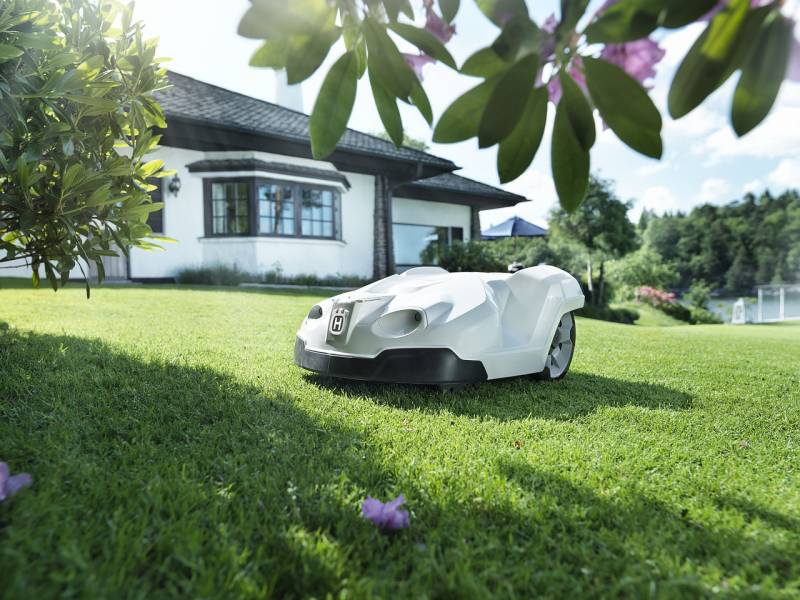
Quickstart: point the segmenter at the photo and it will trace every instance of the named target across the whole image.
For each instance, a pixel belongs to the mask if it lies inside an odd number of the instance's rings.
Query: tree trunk
[[[595,305],[598,306],[602,305],[604,296],[604,287],[605,283],[604,276],[604,261],[601,260],[599,270],[599,279],[597,299],[596,300]]]
[[[590,303],[593,304],[595,299],[594,296],[593,278],[592,263],[591,256],[587,260],[587,287],[590,297]]]

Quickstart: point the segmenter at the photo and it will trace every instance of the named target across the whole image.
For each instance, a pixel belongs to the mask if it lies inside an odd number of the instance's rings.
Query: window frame
[[[334,241],[342,241],[342,193],[339,188],[322,184],[268,177],[256,176],[223,176],[203,178],[203,196],[205,237],[212,238],[228,238],[257,237],[287,239],[308,239]],[[248,196],[248,232],[239,234],[221,233],[213,233],[212,197],[211,192],[213,183],[231,183],[234,182],[247,182]],[[270,233],[261,233],[259,229],[260,221],[258,194],[258,188],[259,184],[274,185],[292,188],[294,228],[294,233],[290,234]],[[303,188],[330,191],[333,195],[333,236],[322,236],[306,235],[302,233],[302,192]]]

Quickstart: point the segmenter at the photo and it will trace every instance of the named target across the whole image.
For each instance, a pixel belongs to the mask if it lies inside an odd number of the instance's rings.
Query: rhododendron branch
[[[484,41],[460,68],[461,74],[482,79],[474,88],[455,100],[434,125],[433,140],[445,144],[475,137],[481,146],[499,144],[498,172],[503,183],[524,173],[540,146],[527,138],[538,135],[539,111],[537,88],[546,87],[551,105],[558,105],[552,142],[553,176],[562,206],[572,211],[583,201],[589,171],[591,142],[595,137],[595,120],[584,115],[597,109],[610,129],[625,143],[638,152],[657,159],[662,154],[661,116],[648,94],[665,50],[650,36],[659,28],[675,29],[699,21],[707,27],[681,62],[669,93],[669,111],[675,119],[690,113],[736,72],[742,73],[731,113],[735,131],[742,135],[760,123],[770,110],[784,78],[800,80],[800,43],[791,32],[795,22],[782,13],[782,0],[609,0],[585,20],[588,0],[561,1],[561,15],[552,14],[539,25],[531,19],[524,0],[474,0],[479,9],[498,29],[497,38]],[[423,69],[436,61],[452,68],[456,66],[445,46],[457,33],[458,0],[422,0],[416,11],[410,0],[255,0],[240,22],[240,34],[266,41],[251,59],[251,65],[287,70],[290,81],[299,81],[314,73],[341,35],[346,50],[353,53],[356,67],[347,71],[350,86],[368,71],[375,104],[391,138],[401,144],[404,132],[396,101],[415,105],[430,123],[430,104],[424,90]],[[332,114],[329,104],[335,104],[341,117],[334,123],[312,114],[311,138],[316,159],[331,152],[345,130],[352,108],[352,96],[324,92],[337,86],[324,86],[313,112]],[[580,92],[565,94],[564,83]],[[403,45],[416,46],[415,51],[400,50]]]

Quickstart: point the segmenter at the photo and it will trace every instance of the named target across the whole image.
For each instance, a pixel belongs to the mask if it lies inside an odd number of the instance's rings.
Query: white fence
[[[790,320],[800,320],[800,284],[761,285],[757,289],[758,294],[756,316],[756,322],[774,322]]]

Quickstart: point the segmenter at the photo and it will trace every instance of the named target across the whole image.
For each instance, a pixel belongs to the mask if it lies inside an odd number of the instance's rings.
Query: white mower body
[[[535,266],[512,274],[490,273],[450,273],[438,267],[419,267],[326,300],[313,307],[298,332],[295,350],[295,362],[304,368],[336,377],[375,381],[447,385],[539,373],[550,374],[550,378],[560,378],[568,369],[575,343],[574,322],[570,313],[585,304],[579,283],[568,273],[552,266]]]

